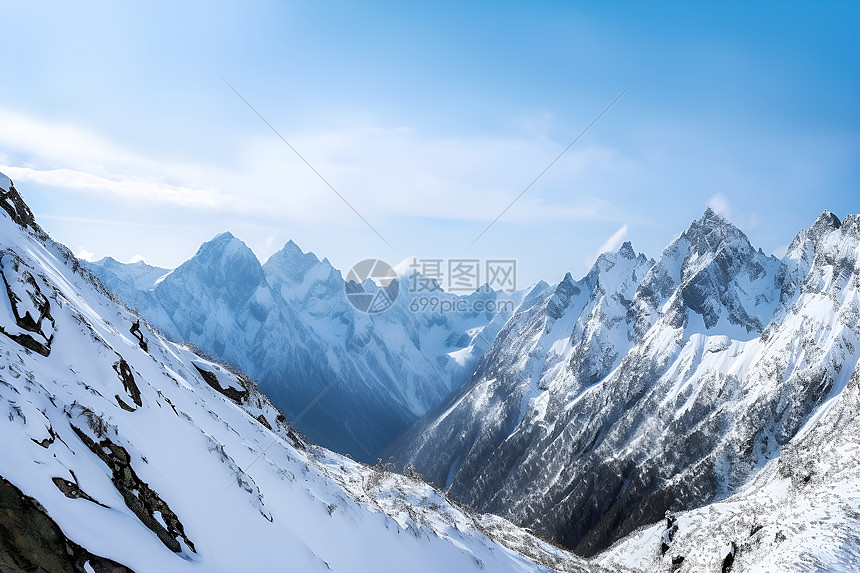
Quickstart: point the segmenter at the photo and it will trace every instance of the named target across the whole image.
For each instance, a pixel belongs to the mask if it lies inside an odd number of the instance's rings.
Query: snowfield
[[[0,191],[0,237],[3,279],[0,348],[0,503],[0,569],[7,571],[39,566],[58,571],[212,572],[339,571],[548,571],[540,562],[565,561],[566,570],[590,570],[594,567],[536,539],[503,520],[464,513],[427,484],[369,467],[306,442],[246,378],[166,340],[123,305],[112,299],[66,248],[50,240],[36,224],[15,190],[9,185]]]

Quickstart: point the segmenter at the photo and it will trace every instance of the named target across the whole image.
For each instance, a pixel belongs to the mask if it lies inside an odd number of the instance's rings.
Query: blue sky
[[[362,258],[378,257],[394,263],[405,258],[517,258],[520,287],[538,279],[557,282],[567,270],[582,277],[596,254],[625,240],[652,258],[710,204],[725,214],[766,252],[778,252],[826,208],[840,216],[857,211],[860,179],[860,3],[814,3],[433,2],[322,2],[79,3],[2,1],[4,40],[0,97],[0,170],[12,177],[48,232],[80,254],[174,266],[193,255],[200,243],[227,229],[245,241],[263,260],[290,239],[345,270]],[[632,81],[632,88],[470,249],[467,245]],[[394,248],[387,246],[229,89],[227,80],[300,152]]]

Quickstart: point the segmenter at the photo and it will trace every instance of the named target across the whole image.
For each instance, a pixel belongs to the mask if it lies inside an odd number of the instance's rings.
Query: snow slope
[[[562,563],[564,571],[598,570],[538,540],[501,519],[464,513],[427,485],[378,469],[374,469],[305,442],[248,379],[167,340],[112,298],[66,248],[52,241],[39,227],[11,183],[0,189],[0,232],[3,312],[0,316],[0,505],[0,570],[31,570],[108,572],[255,571],[547,571],[508,546],[518,548],[541,562]]]

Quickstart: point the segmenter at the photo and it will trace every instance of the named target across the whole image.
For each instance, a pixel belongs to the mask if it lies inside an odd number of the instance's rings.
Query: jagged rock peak
[[[634,250],[630,241],[625,241],[620,248],[618,252],[623,258],[631,260],[636,258],[637,254]]]
[[[815,242],[823,236],[833,231],[837,230],[841,227],[841,223],[838,217],[828,210],[825,210],[816,220],[810,228],[809,233],[810,238]]]
[[[35,219],[33,213],[15,188],[11,180],[0,172],[0,205],[19,226],[26,227],[31,227],[35,228]]]
[[[326,258],[321,262],[314,253],[309,251],[305,253],[291,238],[281,249],[270,256],[263,266],[264,272],[274,281],[285,279],[289,282],[296,283],[302,282],[310,270],[322,265],[329,271],[329,277],[333,279],[336,272]]]
[[[209,241],[205,244],[227,243],[238,239],[229,231],[225,231],[220,233],[214,237]]]
[[[694,252],[701,254],[706,252],[718,250],[720,246],[731,241],[740,240],[749,245],[747,237],[742,231],[724,217],[708,207],[701,218],[693,222],[683,234],[689,241]]]
[[[856,237],[860,237],[860,215],[856,214],[847,214],[842,221],[841,229],[844,233],[852,235]]]

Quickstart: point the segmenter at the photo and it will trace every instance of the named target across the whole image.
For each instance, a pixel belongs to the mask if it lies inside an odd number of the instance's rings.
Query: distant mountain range
[[[234,366],[258,381],[263,392],[291,419],[301,414],[295,425],[315,442],[367,462],[375,462],[382,449],[465,382],[522,295],[488,289],[462,296],[437,291],[433,295],[452,302],[463,299],[471,310],[474,300],[510,301],[512,306],[478,312],[437,313],[431,308],[409,308],[418,295],[403,284],[394,306],[377,315],[357,311],[345,297],[345,282],[339,270],[290,241],[262,265],[251,250],[231,233],[224,233],[203,244],[192,258],[172,271],[139,263],[123,264],[109,258],[85,265],[106,287],[172,340],[194,343],[202,351]],[[365,288],[377,288],[369,280]],[[318,403],[305,410],[321,394]]]

